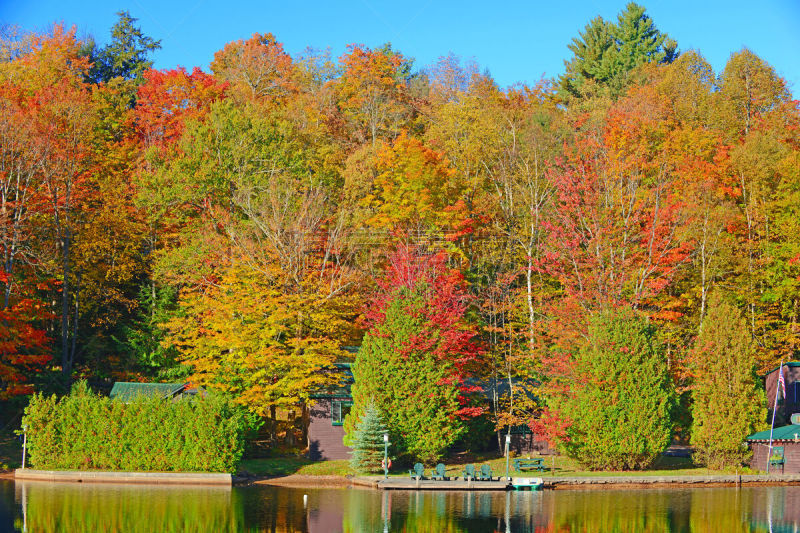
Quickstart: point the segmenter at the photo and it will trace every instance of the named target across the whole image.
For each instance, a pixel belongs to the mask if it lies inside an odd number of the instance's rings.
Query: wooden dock
[[[504,491],[513,489],[511,483],[507,480],[503,479],[495,481],[486,481],[468,480],[461,478],[457,478],[446,480],[434,480],[426,479],[420,480],[397,478],[389,478],[391,479],[378,481],[377,488],[387,490],[440,490],[495,491]]]

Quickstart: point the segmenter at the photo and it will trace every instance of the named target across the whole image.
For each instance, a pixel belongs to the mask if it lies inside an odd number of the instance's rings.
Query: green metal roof
[[[800,436],[800,425],[789,425],[785,426],[774,428],[772,437],[774,441],[781,440],[795,440],[795,435]],[[746,438],[749,441],[769,441],[770,437],[770,430],[766,430],[752,434]]]
[[[117,399],[127,401],[139,396],[143,396],[164,398],[168,398],[173,396],[185,387],[185,383],[145,383],[115,382],[109,395],[113,399]]]
[[[792,361],[790,362],[783,363],[784,368],[785,367],[800,367],[800,362]],[[780,369],[780,365],[774,368],[766,373],[764,376],[765,377],[770,374]]]
[[[338,383],[332,384],[324,389],[318,390],[310,394],[310,398],[316,399],[327,398],[351,398],[351,388],[354,382],[354,379],[351,368],[350,363],[335,363],[332,368],[327,370],[337,373],[339,377]]]

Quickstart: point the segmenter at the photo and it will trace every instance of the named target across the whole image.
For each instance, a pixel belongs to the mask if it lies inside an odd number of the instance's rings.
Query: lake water
[[[47,532],[231,532],[235,531],[272,532],[372,532],[395,531],[418,532],[696,532],[800,532],[800,487],[714,488],[618,490],[569,490],[534,492],[384,492],[362,489],[319,489],[258,486],[227,488],[144,487],[97,484],[59,484],[0,481],[0,531]]]

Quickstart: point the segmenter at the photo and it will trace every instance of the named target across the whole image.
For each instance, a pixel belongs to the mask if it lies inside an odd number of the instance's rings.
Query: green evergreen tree
[[[642,64],[649,62],[662,62],[671,63],[677,56],[677,43],[666,34],[659,31],[652,20],[645,12],[645,8],[632,2],[627,5],[625,10],[618,15],[618,20],[612,31],[617,46],[615,74],[631,70]]]
[[[629,309],[601,311],[590,318],[588,339],[579,351],[575,361],[577,378],[573,385],[572,394],[559,402],[560,411],[571,419],[564,445],[567,454],[589,468],[598,470],[639,469],[649,467],[671,442],[673,424],[671,416],[676,397],[668,372],[666,356],[656,337],[655,329],[648,321]]]
[[[387,422],[398,451],[425,462],[431,462],[439,458],[461,435],[465,425],[456,415],[459,405],[457,400],[458,392],[454,386],[443,386],[452,373],[452,365],[436,359],[429,348],[402,352],[399,348],[436,333],[427,329],[426,318],[420,311],[425,304],[425,287],[419,286],[415,289],[402,288],[388,305],[383,323],[367,333],[352,368],[355,381],[352,390],[354,405],[345,422],[349,442],[353,442],[357,423],[366,414],[366,406],[373,402]]]
[[[119,20],[111,29],[112,41],[96,53],[93,59],[93,67],[91,73],[95,82],[107,82],[117,77],[127,81],[133,81],[136,86],[144,81],[143,75],[146,70],[152,67],[153,62],[148,59],[148,55],[161,48],[160,41],[155,40],[143,34],[140,28],[133,24],[139,19],[131,17],[129,11],[121,11],[117,13]]]
[[[357,426],[352,442],[353,451],[351,457],[351,466],[355,471],[363,473],[383,471],[381,463],[384,458],[384,435],[387,431],[379,411],[371,402],[367,407]]]
[[[617,24],[609,22],[598,16],[588,24],[578,38],[574,38],[568,48],[575,54],[571,60],[565,61],[566,71],[559,79],[560,93],[564,96],[583,97],[587,92],[590,83],[597,83],[606,88],[613,97],[619,95],[628,82],[630,73],[640,65],[650,62],[670,63],[677,58],[677,43],[666,34],[659,31],[652,20],[645,12],[645,8],[631,1],[618,16]]]
[[[612,55],[616,52],[614,38],[612,34],[613,25],[599,16],[588,23],[579,37],[573,38],[568,47],[574,54],[570,61],[565,60],[566,72],[559,77],[560,93],[564,96],[572,96],[579,97],[586,92],[586,85],[591,81],[604,82],[611,78],[610,68]]]
[[[117,350],[129,356],[129,366],[146,375],[164,380],[178,380],[187,378],[190,368],[179,362],[177,349],[172,345],[163,343],[166,336],[166,323],[178,312],[177,299],[177,290],[172,287],[158,287],[153,284],[140,288],[137,309],[129,321],[120,323],[111,337]]]
[[[714,469],[739,467],[747,458],[750,452],[743,445],[746,437],[764,425],[767,417],[765,396],[757,376],[752,339],[746,322],[740,310],[717,292],[711,295],[708,312],[702,324],[702,330],[695,343],[692,364],[695,380],[692,392],[692,416],[691,443],[695,448],[694,461]]]

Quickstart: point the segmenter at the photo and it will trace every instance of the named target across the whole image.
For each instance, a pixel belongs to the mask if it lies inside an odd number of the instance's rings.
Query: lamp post
[[[506,477],[507,481],[510,480],[509,473],[509,464],[510,456],[509,452],[511,440],[510,433],[510,429],[507,434],[505,440],[505,444],[506,466]]]
[[[26,459],[27,437],[27,424],[23,425],[23,438],[22,461],[22,469],[25,469],[26,463]]]
[[[388,433],[384,433],[383,437],[384,441],[384,447],[385,449],[383,467],[384,465],[384,479],[388,479],[388,466],[389,468],[388,460],[388,451],[389,437]]]

